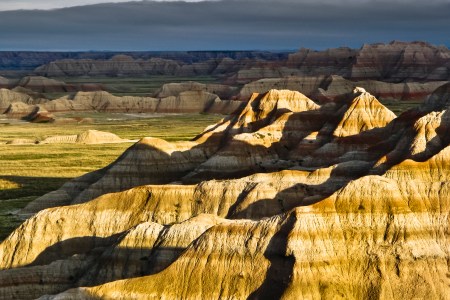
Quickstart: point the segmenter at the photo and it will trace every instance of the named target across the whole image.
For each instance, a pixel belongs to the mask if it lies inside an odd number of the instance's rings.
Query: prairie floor
[[[398,116],[402,113],[412,108],[418,107],[418,106],[423,103],[419,101],[398,101],[386,100],[380,102]]]
[[[36,124],[26,123],[0,124],[0,241],[6,237],[21,221],[13,213],[24,207],[27,203],[48,192],[58,188],[67,181],[73,178],[103,167],[111,163],[133,143],[91,145],[72,144],[5,145],[8,140],[23,138],[41,140],[49,136],[78,134],[90,129],[112,132],[125,139],[139,139],[146,136],[158,137],[171,141],[190,140],[203,131],[206,126],[217,122],[224,117],[220,115],[192,114],[124,114],[98,113],[85,113],[81,114],[63,114],[67,117],[88,117],[94,119],[94,124]]]
[[[89,83],[102,84],[106,91],[118,96],[123,96],[127,95],[136,96],[152,96],[154,92],[158,90],[163,84],[177,82],[195,81],[202,83],[214,83],[219,82],[217,78],[210,76],[179,77],[179,76],[159,76],[131,77],[58,77],[54,79],[77,85]],[[49,99],[54,99],[65,95],[67,93],[44,93]]]

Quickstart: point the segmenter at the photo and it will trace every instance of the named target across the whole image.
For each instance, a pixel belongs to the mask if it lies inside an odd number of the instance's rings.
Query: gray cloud
[[[38,1],[34,0],[1,0],[0,5],[0,11],[6,11],[22,9],[38,9],[42,10],[69,7],[94,4],[105,3],[128,2],[131,0],[73,0],[69,1],[55,0],[42,0]],[[192,2],[199,1],[201,0],[184,0],[187,2]],[[155,0],[158,1],[177,1],[175,0]]]
[[[47,11],[14,11],[0,12],[0,50],[177,50],[254,49],[295,49],[302,46],[320,49],[344,45],[358,48],[362,43],[385,42],[392,40],[422,40],[437,44],[448,44],[450,1],[440,0],[422,1],[418,0],[402,1],[404,0],[391,1],[378,0],[370,1],[343,0],[339,1],[323,0],[316,1],[308,0],[299,1],[287,0],[278,1],[260,0],[247,0],[241,1],[228,0],[224,1],[192,2],[156,2],[150,1],[91,5]]]

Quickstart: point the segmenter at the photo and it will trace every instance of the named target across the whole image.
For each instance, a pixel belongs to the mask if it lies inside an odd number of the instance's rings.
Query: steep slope
[[[189,247],[173,264],[158,274],[109,283],[95,287],[68,291],[52,299],[84,299],[128,297],[141,298],[165,297],[212,298],[235,297],[239,298],[256,297],[285,298],[330,298],[357,299],[365,298],[390,299],[420,297],[444,299],[449,289],[448,268],[449,246],[448,232],[450,203],[444,191],[448,191],[449,169],[443,167],[450,154],[450,147],[446,147],[429,161],[418,163],[405,162],[393,168],[383,176],[366,176],[352,182],[329,197],[314,205],[294,209],[288,213],[260,221],[239,220],[214,226]]]
[[[450,151],[448,147],[431,160],[417,165],[414,169],[425,170],[422,174],[430,176],[428,182],[418,181],[406,184],[412,178],[394,175],[397,170],[404,169],[407,164],[400,165],[384,176],[367,176],[352,182],[323,201],[308,207],[294,209],[288,213],[259,221],[240,220],[223,222],[214,226],[190,245],[167,269],[150,276],[109,283],[103,286],[69,291],[55,299],[132,297],[145,298],[154,296],[163,297],[216,298],[235,296],[239,298],[262,296],[294,298],[322,297],[329,298],[340,295],[344,298],[399,298],[427,295],[437,299],[446,294],[449,282],[447,277],[448,239],[445,234],[448,229],[448,214],[450,206],[438,183],[448,181],[449,171],[440,169],[442,159],[448,159]],[[413,187],[417,188],[417,183],[430,197],[431,206],[421,205],[423,197],[410,192],[406,199],[404,192]],[[159,235],[145,231],[151,244]],[[143,223],[133,231],[142,232],[140,228],[154,228]],[[426,231],[419,230],[425,227]]]
[[[77,86],[67,84],[64,82],[40,76],[26,76],[21,79],[16,85],[36,92],[42,93],[63,92],[73,92],[78,90]]]
[[[18,116],[25,116],[35,109],[35,104],[40,104],[40,108],[49,112],[89,111],[112,112],[161,113],[198,113],[202,112],[209,113],[231,114],[239,108],[242,104],[240,101],[222,100],[216,95],[201,90],[197,91],[185,91],[181,92],[176,96],[170,96],[163,98],[159,98],[126,96],[118,97],[104,91],[84,92],[78,92],[72,95],[68,95],[54,100],[41,99],[37,99],[25,94],[3,89],[0,95],[0,111],[4,114],[13,102],[22,102],[30,105],[27,106],[20,104],[20,110],[14,106]]]
[[[418,42],[408,43],[394,41],[388,44],[383,44],[363,45],[357,56],[351,71],[351,78],[356,79],[366,78],[375,79],[386,79],[397,82],[406,80],[410,81],[417,80],[448,80],[450,53],[448,49],[444,47],[436,47],[426,43]]]
[[[51,77],[82,76],[143,76],[154,75],[177,76],[214,76],[220,78],[226,77],[231,81],[237,83],[246,83],[265,78],[275,78],[291,76],[322,76],[337,75],[356,80],[378,80],[391,82],[416,81],[446,81],[450,79],[449,65],[450,53],[449,49],[443,46],[436,46],[421,42],[400,42],[394,41],[388,44],[367,44],[358,49],[352,49],[345,47],[327,49],[322,51],[303,48],[294,53],[256,52],[221,52],[197,53],[193,52],[185,53],[148,53],[143,55],[139,53],[105,53],[101,54],[95,53],[77,55],[73,53],[71,59],[61,59],[68,55],[56,55],[54,60],[44,59],[42,64],[34,70],[36,75]],[[97,56],[90,60],[89,56]]]
[[[449,274],[450,148],[447,86],[442,87],[422,106],[407,112],[397,118],[374,97],[359,87],[344,100],[319,106],[301,93],[283,90],[254,95],[240,112],[208,128],[192,142],[171,143],[151,138],[142,139],[110,166],[67,183],[64,187],[33,202],[25,212],[36,213],[0,244],[0,298],[85,299],[136,299],[169,298],[207,299],[236,298],[333,299],[401,299],[418,298],[446,299],[450,284]]]
[[[242,100],[248,100],[253,92],[264,93],[272,89],[287,89],[302,92],[307,96],[317,101],[322,102],[338,101],[348,96],[356,86],[364,88],[378,99],[382,101],[423,101],[439,87],[447,83],[449,81],[407,82],[395,83],[372,80],[362,80],[356,81],[345,79],[342,76],[334,75],[328,76],[292,76],[281,78],[265,78],[245,84],[241,89],[236,97]]]
[[[0,114],[1,114],[5,113],[12,103],[17,102],[21,102],[26,104],[30,104],[33,103],[33,98],[27,95],[9,90],[7,89],[0,89]]]
[[[395,114],[390,111],[385,107],[374,97],[361,88],[356,88],[354,91],[355,94],[361,94],[355,98],[348,107],[342,107],[346,110],[334,131],[332,136],[340,137],[344,137],[358,134],[364,131],[379,127],[384,127],[391,121],[396,118]]]
[[[288,59],[277,64],[271,62],[255,64],[250,64],[240,70],[232,77],[236,82],[245,83],[265,78],[275,78],[291,76],[326,76],[335,75],[354,80],[376,80],[388,82],[429,81],[448,81],[450,73],[450,50],[444,46],[436,46],[422,42],[402,42],[394,41],[388,44],[379,43],[375,44],[365,44],[359,49],[351,49],[346,47],[334,48],[319,51],[302,48],[298,51],[289,55]]]
[[[72,192],[73,185],[69,183],[58,194],[63,193],[66,200],[68,195],[74,195],[70,202],[74,201],[78,203],[92,199],[107,192],[113,192],[127,189],[141,184],[168,183],[181,180],[186,175],[185,182],[198,182],[204,179],[221,177],[234,178],[234,173],[251,174],[257,169],[261,169],[260,163],[278,157],[277,151],[284,151],[281,145],[274,146],[272,150],[265,150],[264,145],[258,145],[260,140],[260,133],[256,134],[252,140],[258,144],[252,145],[245,140],[245,134],[232,136],[240,132],[256,132],[258,128],[271,124],[272,117],[279,113],[312,111],[312,113],[320,107],[298,92],[282,91],[273,90],[265,95],[256,95],[238,115],[223,121],[223,124],[218,124],[212,129],[207,130],[194,141],[190,142],[168,143],[162,140],[151,138],[144,138],[126,152],[113,165],[99,172],[100,178],[95,177],[88,188]],[[267,138],[266,142],[278,144],[282,138],[283,125],[287,120],[280,119],[278,127],[272,129],[273,133],[264,134]],[[42,207],[40,203],[46,203],[52,195],[42,197],[25,208],[24,212],[34,212]],[[231,150],[231,159],[226,159],[227,149]],[[311,126],[318,126],[315,122],[311,125],[307,121],[305,130]],[[221,167],[217,169],[217,161],[223,161]],[[295,131],[299,128],[294,126],[290,130]],[[299,132],[299,138],[306,134]],[[246,155],[248,151],[252,153],[251,157]],[[214,174],[208,171],[212,167]],[[237,162],[236,157],[242,159]],[[203,166],[204,161],[208,163]]]
[[[9,79],[4,77],[0,77],[0,87],[3,88],[9,89],[28,94],[34,98],[45,98],[41,93],[64,93],[80,91],[89,91],[104,90],[102,84],[95,83],[79,84],[69,84],[60,80],[49,78],[42,76],[35,76],[31,75],[20,78],[13,78]]]
[[[367,139],[356,140],[356,145],[334,141],[340,137],[331,133],[350,130],[355,135],[369,129],[386,125],[395,115],[384,107],[368,94],[364,93],[352,101],[348,107],[345,103],[342,107],[331,106],[322,108],[303,95],[297,92],[273,90],[263,95],[255,94],[240,114],[223,121],[212,128],[208,129],[193,142],[183,142],[172,144],[153,138],[145,138],[132,147],[112,165],[100,171],[88,182],[81,184],[75,182],[66,184],[61,190],[42,197],[27,206],[23,211],[25,213],[36,212],[58,198],[58,205],[84,202],[109,192],[116,192],[143,184],[168,183],[181,180],[187,183],[197,183],[203,180],[213,178],[235,178],[258,172],[271,172],[298,166],[322,166],[329,167],[338,162],[340,156],[353,149],[368,149]],[[320,131],[325,137],[311,140],[310,135]],[[379,143],[381,138],[374,137],[371,144]],[[374,157],[365,158],[370,161],[378,159],[378,152]],[[363,164],[355,169],[366,168]]]

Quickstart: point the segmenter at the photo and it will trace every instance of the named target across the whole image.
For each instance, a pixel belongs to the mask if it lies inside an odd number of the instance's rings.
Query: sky
[[[33,0],[0,0],[0,11],[6,11],[24,9],[39,9],[43,10],[60,8],[77,6],[88,5],[103,3],[109,3],[130,2],[130,0],[72,0],[68,1],[64,0],[43,0],[39,1]],[[202,0],[187,0],[184,2],[197,2]],[[156,0],[159,1],[178,1],[176,0]]]
[[[262,0],[169,1],[143,1],[69,0],[0,0],[0,50],[75,51],[109,51],[222,50],[293,50],[303,47],[315,49],[323,49],[344,46],[358,48],[365,43],[421,40],[437,45],[450,46],[450,0]]]

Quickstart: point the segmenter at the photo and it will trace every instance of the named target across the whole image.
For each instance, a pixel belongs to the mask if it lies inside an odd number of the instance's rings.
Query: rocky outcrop
[[[53,61],[47,64],[38,67],[33,71],[38,75],[49,77],[84,76],[152,76],[158,75],[169,76],[203,76],[207,75],[221,77],[230,76],[237,72],[240,68],[251,66],[261,61],[259,58],[252,58],[253,55],[257,57],[264,53],[252,53],[253,52],[241,53],[245,55],[234,55],[235,53],[231,51],[222,55],[207,55],[203,58],[185,61],[178,59],[175,53],[175,59],[161,57],[156,54],[146,59],[136,59],[128,55],[116,55],[108,59],[66,59]],[[262,61],[266,62],[275,60],[278,58],[286,59],[288,53],[265,53]]]
[[[194,243],[170,266],[158,274],[114,282],[90,288],[82,288],[59,295],[55,299],[69,299],[74,296],[86,299],[93,297],[108,298],[125,297],[146,298],[151,292],[154,296],[172,298],[183,294],[194,298],[249,297],[292,298],[332,298],[338,295],[348,299],[360,298],[399,298],[422,297],[443,298],[448,290],[447,266],[448,250],[444,233],[449,223],[436,217],[428,218],[428,214],[446,215],[449,209],[420,208],[408,205],[408,201],[398,192],[399,183],[395,180],[378,177],[366,177],[354,182],[322,202],[305,208],[297,208],[287,214],[256,222],[242,220],[215,226]],[[426,226],[426,233],[419,230]]]
[[[134,76],[157,75],[189,76],[206,75],[221,77],[228,77],[232,82],[245,83],[265,78],[275,78],[291,76],[321,76],[338,75],[348,79],[359,80],[377,80],[391,82],[418,81],[446,81],[450,79],[450,51],[444,46],[435,46],[422,42],[400,42],[394,41],[388,44],[376,44],[364,45],[359,49],[352,49],[345,47],[328,49],[323,51],[317,51],[303,48],[296,52],[290,54],[286,59],[286,53],[266,53],[266,55],[237,55],[233,52],[206,56],[202,59],[190,60],[181,60],[169,55],[163,56],[156,53],[149,59],[136,59],[129,54],[125,55],[117,55],[108,59],[66,59],[53,61],[34,69],[37,75],[52,77],[77,76]]]
[[[2,76],[0,76],[0,88],[5,89],[9,89],[13,87],[14,85],[14,80],[12,80]]]
[[[435,46],[422,42],[400,42],[394,41],[388,44],[364,44],[361,49],[336,48],[318,51],[302,48],[297,52],[289,55],[288,60],[277,65],[271,63],[240,69],[236,75],[236,81],[244,83],[264,78],[294,76],[324,76],[335,75],[354,80],[376,80],[390,82],[417,81],[449,81],[450,72],[450,50],[444,46]]]
[[[450,148],[448,107],[445,84],[424,104],[397,117],[361,87],[340,101],[319,105],[299,92],[272,90],[264,94],[255,94],[240,112],[208,128],[192,142],[169,143],[160,139],[144,138],[129,149],[110,166],[68,182],[60,189],[32,202],[24,212],[35,213],[0,244],[0,297],[6,299],[14,297],[51,299],[182,298],[214,299],[225,298],[287,298],[402,299],[415,297],[445,299],[450,285],[448,273],[449,249],[448,245],[449,215]]]
[[[126,142],[134,142],[130,140],[123,139],[116,135],[112,133],[95,130],[89,130],[77,135],[55,136],[49,137],[39,142],[39,144],[68,143],[91,144],[119,143]]]
[[[45,95],[41,93],[25,88],[21,86],[17,86],[11,89],[12,91],[20,93],[25,94],[33,98],[37,103],[46,102],[47,100]]]
[[[403,81],[426,80],[448,80],[450,67],[450,50],[443,46],[437,47],[421,42],[407,43],[394,41],[388,44],[383,44],[363,45],[355,59],[351,69],[350,78],[357,79],[367,78],[368,79],[379,79],[397,82]]]
[[[12,118],[22,118],[28,116],[32,114],[36,111],[37,107],[37,106],[27,104],[23,102],[12,102],[4,112],[5,115]]]
[[[230,100],[221,100],[217,95],[202,91],[185,91],[181,92],[176,96],[171,96],[163,98],[140,97],[128,96],[118,97],[104,91],[90,92],[78,92],[71,96],[65,96],[54,100],[42,101],[37,101],[27,95],[17,93],[7,90],[3,90],[3,97],[0,93],[0,99],[5,99],[1,102],[4,108],[3,113],[9,113],[11,117],[27,117],[27,119],[35,119],[28,115],[38,110],[43,110],[50,113],[57,112],[84,111],[115,112],[154,113],[208,113],[231,114],[241,106],[243,102]],[[32,103],[41,103],[38,107]],[[19,104],[12,104],[12,102],[22,102]]]
[[[325,76],[288,76],[290,77],[278,78],[265,78],[245,84],[241,89],[237,98],[243,100],[248,100],[253,93],[264,93],[272,89],[285,89],[294,91],[298,91],[308,96],[314,95],[318,89],[324,85],[327,77]]]
[[[6,144],[13,145],[17,145],[32,144],[36,144],[38,141],[34,139],[30,139],[18,138],[6,142]]]
[[[217,95],[220,99],[231,99],[236,92],[237,88],[231,86],[219,84],[204,84],[196,82],[191,81],[187,82],[177,83],[172,83],[164,84],[159,90],[155,92],[155,97],[160,98],[164,98],[172,96],[177,96],[184,92],[193,92],[195,91],[200,92],[200,91],[209,93]]]
[[[37,139],[14,139],[6,142],[9,144],[71,144],[75,143],[80,144],[98,144],[119,143],[123,143],[136,142],[136,140],[131,140],[123,139],[116,135],[112,133],[95,130],[88,130],[77,135],[67,135],[51,136],[41,140]]]
[[[31,96],[36,99],[41,98],[45,98],[44,93],[69,93],[79,91],[93,91],[104,90],[104,86],[100,84],[95,83],[79,84],[69,84],[62,81],[49,78],[42,76],[26,76],[19,79],[9,79],[4,77],[0,77],[0,87],[3,88],[15,90],[15,91],[27,94]]]
[[[87,144],[97,144],[112,143],[127,142],[131,142],[131,140],[126,140],[119,137],[115,134],[107,132],[104,132],[96,130],[88,130],[78,135],[75,141],[76,143]]]
[[[50,77],[79,76],[132,76],[155,75],[177,75],[181,76],[190,75],[201,75],[208,74],[215,63],[204,62],[197,65],[203,68],[195,68],[193,64],[184,66],[181,62],[169,59],[157,58],[157,57],[146,60],[135,59],[127,55],[117,55],[108,60],[72,59],[68,59],[56,61],[50,63],[39,67],[35,69],[35,73],[43,76]]]
[[[220,113],[220,109],[214,108],[224,102],[217,95],[202,91],[197,91],[185,91],[181,92],[176,96],[170,96],[159,100],[154,112],[167,113],[177,113],[190,112],[188,113],[207,112],[211,110]],[[231,109],[224,109],[222,113],[226,114],[230,114],[239,107],[240,103],[235,101],[225,101],[231,104]]]
[[[371,80],[356,81],[348,80],[336,75],[329,76],[303,76],[297,77],[293,76],[282,78],[273,78],[261,79],[244,85],[237,96],[238,99],[243,100],[249,99],[253,92],[264,93],[272,89],[283,89],[296,90],[301,92],[315,100],[321,102],[335,101],[347,97],[351,93],[355,86],[363,87],[374,96],[381,101],[410,101],[423,102],[429,96],[439,87],[447,83],[447,81],[413,82],[393,83]]]
[[[70,203],[81,203],[106,193],[124,190],[137,185],[163,183],[181,180],[187,182],[196,183],[209,178],[233,178],[258,172],[269,172],[310,163],[321,164],[329,167],[338,161],[340,156],[346,154],[352,147],[364,149],[369,146],[356,139],[355,146],[348,142],[345,146],[340,145],[341,135],[332,132],[348,132],[345,136],[357,134],[376,127],[382,127],[395,116],[366,92],[340,107],[321,107],[300,93],[296,92],[274,90],[260,96],[256,94],[239,115],[224,120],[215,126],[208,129],[194,141],[171,144],[161,140],[150,138],[143,139],[122,156],[116,163],[98,173],[90,183],[84,181],[82,191],[71,184],[66,185],[58,194],[65,194],[57,198]],[[25,209],[27,213],[41,209],[43,204],[54,196],[48,195],[37,200]],[[337,147],[342,149],[321,159],[314,158]],[[318,131],[322,136],[311,138]],[[374,144],[380,141],[379,137],[372,140]],[[123,176],[124,171],[128,176]]]
[[[333,136],[340,137],[346,137],[359,134],[367,130],[379,127],[384,127],[394,119],[396,118],[396,115],[381,104],[377,99],[362,88],[354,88],[354,94],[359,94],[347,107],[347,105],[342,108],[345,112],[333,132]]]
[[[292,69],[298,70],[299,75],[311,75],[315,76],[320,75],[340,75],[344,77],[348,77],[353,62],[359,51],[355,49],[352,49],[346,47],[334,48],[321,51],[315,51],[310,49],[302,48],[297,52],[290,55],[286,64]]]
[[[35,92],[42,93],[68,92],[74,92],[78,90],[76,86],[67,84],[64,82],[40,76],[26,76],[21,79],[16,85],[30,90]]]
[[[28,95],[16,92],[6,89],[0,89],[0,114],[1,114],[5,113],[12,103],[19,102],[27,104],[31,104],[34,102],[32,97],[28,96]]]
[[[2,51],[0,54],[0,63],[5,70],[15,70],[28,71],[51,62],[68,59],[81,60],[79,59],[100,60],[107,60],[117,55],[126,55],[138,59],[146,60],[152,57],[159,58],[169,59],[186,63],[200,62],[208,60],[237,60],[242,61],[247,60],[278,60],[287,58],[288,52],[254,51],[173,51],[169,52],[141,51],[140,52],[134,51],[128,52],[100,51],[78,52],[74,51],[66,52],[49,52],[41,51],[37,52],[29,51]]]

